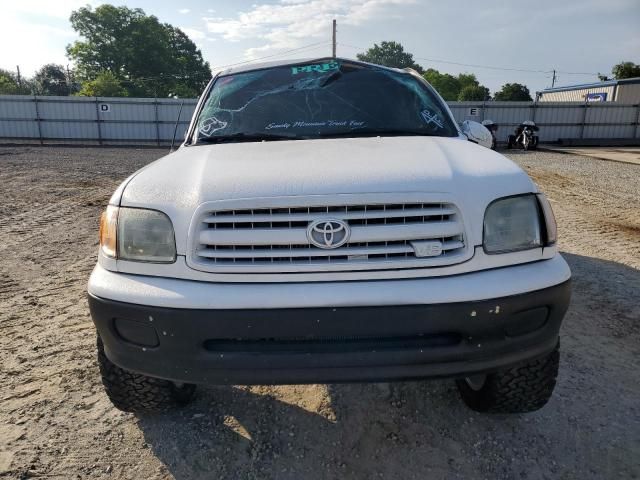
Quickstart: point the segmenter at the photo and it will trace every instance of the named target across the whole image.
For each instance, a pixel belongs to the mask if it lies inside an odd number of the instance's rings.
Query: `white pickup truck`
[[[486,141],[483,127],[469,122],[459,128],[443,99],[416,72],[388,68],[345,59],[321,58],[307,61],[273,63],[227,70],[215,76],[200,99],[181,148],[131,175],[114,193],[101,220],[99,257],[88,286],[90,311],[98,332],[98,358],[105,389],[115,406],[126,411],[167,408],[189,402],[197,384],[276,384],[399,380],[454,377],[465,404],[480,412],[528,412],[542,407],[551,396],[559,367],[559,328],[570,299],[570,270],[556,247],[556,225],[549,203],[528,176],[506,157],[475,143]]]

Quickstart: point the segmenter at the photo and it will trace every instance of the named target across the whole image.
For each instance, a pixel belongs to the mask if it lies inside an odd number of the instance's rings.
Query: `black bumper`
[[[122,368],[152,376],[184,382],[218,384],[280,384],[370,381],[435,377],[457,377],[500,369],[550,352],[557,344],[560,325],[569,303],[571,283],[567,282],[546,289],[518,295],[481,301],[445,304],[398,306],[243,310],[205,310],[161,308],[117,302],[89,295],[91,315],[104,344],[107,357]]]

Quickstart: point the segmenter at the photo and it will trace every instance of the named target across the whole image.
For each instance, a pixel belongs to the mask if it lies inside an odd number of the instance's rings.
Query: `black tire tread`
[[[488,375],[484,386],[478,391],[472,390],[463,379],[457,381],[459,391],[466,404],[475,411],[494,413],[524,413],[538,410],[544,406],[550,398],[554,389],[559,368],[559,350],[557,346],[554,351],[546,356],[520,364],[506,370]]]
[[[97,340],[98,363],[103,385],[107,395],[114,406],[120,410],[132,413],[150,411],[166,411],[185,404],[191,400],[195,393],[195,385],[187,384],[177,388],[171,381],[150,377],[125,370],[114,364],[106,357],[102,341],[99,336]]]

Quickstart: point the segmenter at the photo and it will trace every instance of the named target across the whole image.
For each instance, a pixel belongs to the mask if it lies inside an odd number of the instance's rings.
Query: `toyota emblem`
[[[308,226],[307,235],[309,242],[316,247],[324,249],[334,249],[343,245],[349,240],[350,232],[350,227],[346,222],[336,219],[321,219],[313,222]]]

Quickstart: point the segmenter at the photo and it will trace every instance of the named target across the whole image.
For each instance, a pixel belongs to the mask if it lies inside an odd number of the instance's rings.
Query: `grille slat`
[[[322,219],[323,218],[339,218],[343,220],[360,219],[382,219],[412,217],[441,217],[455,214],[455,210],[451,208],[415,208],[411,209],[391,211],[383,210],[370,210],[358,212],[344,211],[333,211],[314,213],[296,213],[250,214],[211,215],[203,218],[202,222],[209,224],[213,226],[222,223],[228,223],[233,222],[242,224],[260,222],[308,222]]]
[[[385,225],[356,225],[351,228],[351,242],[368,242],[402,240],[437,239],[443,237],[450,237],[463,234],[462,224],[454,220],[446,220],[442,222],[408,223],[393,225],[389,224]],[[203,245],[244,245],[249,238],[252,245],[269,245],[308,244],[307,231],[306,226],[294,228],[257,228],[245,230],[247,235],[239,235],[239,231],[233,228],[217,229],[206,229],[200,232],[199,242]]]
[[[209,211],[205,211],[195,232],[192,260],[203,270],[212,272],[279,273],[306,271],[336,271],[444,266],[463,261],[467,251],[463,226],[458,209],[452,203],[382,203],[372,204],[297,206]],[[324,219],[337,219],[348,223],[351,232],[348,242],[336,249],[323,249],[311,244],[306,236],[310,223]],[[441,250],[428,257],[417,257],[412,242],[424,240],[440,242]]]
[[[351,247],[348,243],[344,247],[333,250],[324,250],[318,249],[310,245],[278,250],[278,256],[287,257],[320,257],[364,255],[384,255],[406,253],[410,253],[413,257],[414,251],[412,245],[400,241],[398,245],[378,246]],[[254,246],[234,246],[229,249],[221,250],[214,248],[209,248],[198,251],[200,256],[210,258],[228,258],[245,259],[268,258],[273,256],[273,250],[270,245],[265,248],[257,248]],[[443,242],[443,251],[455,250],[464,247],[462,241],[452,240]]]

